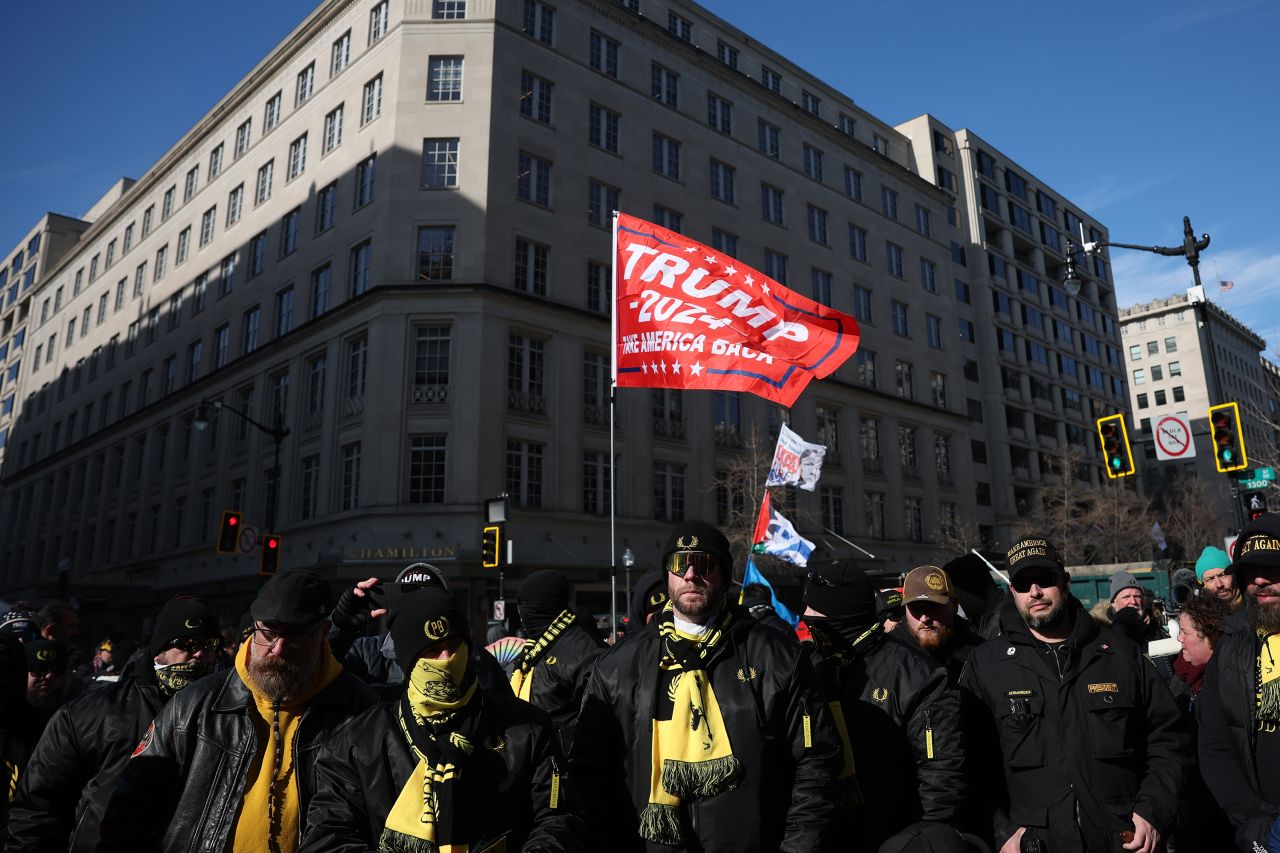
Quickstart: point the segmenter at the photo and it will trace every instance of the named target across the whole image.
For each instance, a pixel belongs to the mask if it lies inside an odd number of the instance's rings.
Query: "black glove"
[[[365,596],[357,596],[354,589],[347,589],[340,597],[331,616],[331,621],[334,627],[343,632],[358,633],[364,630],[370,619],[370,612],[374,605],[373,595],[381,591],[376,587],[365,591]]]

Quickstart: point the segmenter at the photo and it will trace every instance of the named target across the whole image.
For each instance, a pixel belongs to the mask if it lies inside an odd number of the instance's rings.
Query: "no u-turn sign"
[[[1196,454],[1189,417],[1183,413],[1159,416],[1153,427],[1154,438],[1157,458],[1163,461],[1175,461],[1193,458]]]

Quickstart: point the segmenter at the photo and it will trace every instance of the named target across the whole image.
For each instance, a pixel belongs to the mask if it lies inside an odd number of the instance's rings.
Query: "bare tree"
[[[1086,458],[1084,449],[1068,443],[1063,447],[1043,452],[1047,460],[1047,469],[1037,505],[1015,525],[1015,535],[1019,538],[1026,535],[1043,535],[1059,548],[1063,559],[1069,566],[1084,562],[1088,549],[1088,537],[1086,533],[1093,522],[1089,517],[1093,502],[1093,487],[1090,482],[1079,478],[1079,473]]]
[[[1083,563],[1113,563],[1132,562],[1151,559],[1153,543],[1152,531],[1155,520],[1151,500],[1138,494],[1124,479],[1105,482],[1091,489],[1087,514],[1082,520],[1088,523]]]
[[[1170,486],[1163,496],[1165,507],[1162,528],[1171,545],[1171,551],[1183,559],[1194,560],[1205,545],[1221,542],[1224,534],[1233,521],[1229,513],[1221,509],[1222,503],[1204,480],[1197,477],[1185,477]]]
[[[933,559],[938,565],[942,565],[952,559],[971,550],[980,550],[999,547],[999,543],[985,541],[980,526],[976,521],[961,522],[955,519],[940,519],[931,537],[934,546]]]

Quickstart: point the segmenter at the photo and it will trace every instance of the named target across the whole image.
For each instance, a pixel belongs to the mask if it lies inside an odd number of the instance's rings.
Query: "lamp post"
[[[631,570],[635,563],[635,555],[629,547],[626,547],[622,556],[622,560],[625,570],[626,602],[627,613],[629,616],[632,612],[632,597]]]
[[[276,532],[277,512],[280,488],[280,452],[283,439],[290,434],[290,430],[280,423],[280,413],[276,412],[273,426],[269,426],[254,419],[246,413],[219,401],[212,401],[201,399],[192,426],[198,431],[204,431],[209,427],[211,409],[215,414],[224,409],[233,413],[272,439],[274,443],[274,463],[272,469],[272,488],[271,499],[267,508],[267,532]]]

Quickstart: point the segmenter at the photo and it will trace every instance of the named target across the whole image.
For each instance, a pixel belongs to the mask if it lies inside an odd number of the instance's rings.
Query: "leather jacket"
[[[156,850],[224,853],[234,835],[236,819],[256,756],[261,749],[251,714],[256,713],[253,696],[235,669],[205,678],[179,692],[160,712],[129,759],[102,821],[100,851],[127,853]],[[293,743],[295,776],[302,815],[315,788],[315,763],[320,747],[341,724],[378,701],[370,688],[354,676],[344,673],[308,702]]]

